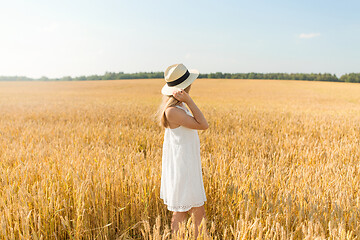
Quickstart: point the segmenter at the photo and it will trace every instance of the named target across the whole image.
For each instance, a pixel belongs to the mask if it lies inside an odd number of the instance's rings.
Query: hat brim
[[[172,95],[174,91],[175,90],[180,89],[184,89],[187,87],[197,79],[199,75],[199,71],[194,69],[190,70],[189,71],[190,75],[189,76],[185,81],[175,86],[169,87],[166,83],[161,90],[161,93],[164,95]]]

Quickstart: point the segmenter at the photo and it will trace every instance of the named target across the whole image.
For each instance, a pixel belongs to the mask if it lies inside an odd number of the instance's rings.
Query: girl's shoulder
[[[176,105],[174,106],[168,107],[165,109],[165,113],[168,117],[169,113],[172,114],[173,112],[177,112],[179,111],[175,109],[182,109],[186,114],[187,110],[182,106],[180,105]]]

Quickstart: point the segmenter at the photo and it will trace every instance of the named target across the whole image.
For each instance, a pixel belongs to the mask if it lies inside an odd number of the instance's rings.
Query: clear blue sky
[[[198,69],[201,73],[220,72],[327,72],[339,75],[351,72],[360,72],[360,1],[308,0],[235,1],[195,0],[172,1],[148,0],[132,0],[126,1],[116,0],[64,0],[60,1],[48,0],[35,0],[27,1],[10,0],[1,2],[0,13],[0,76],[57,77],[103,74],[107,71],[120,72],[163,71],[171,64],[182,63],[190,69]]]

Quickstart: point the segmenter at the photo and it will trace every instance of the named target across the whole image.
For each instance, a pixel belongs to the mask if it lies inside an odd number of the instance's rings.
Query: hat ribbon
[[[190,74],[188,70],[187,70],[184,75],[176,80],[169,82],[167,82],[167,85],[171,87],[179,84],[183,82],[188,78]]]

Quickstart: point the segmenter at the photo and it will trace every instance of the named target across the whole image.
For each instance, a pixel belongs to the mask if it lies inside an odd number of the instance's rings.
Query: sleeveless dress
[[[190,129],[183,126],[178,127],[173,129],[165,128],[162,156],[162,169],[160,195],[166,205],[168,210],[178,212],[185,212],[189,210],[193,207],[199,207],[203,205],[206,200],[206,196],[203,182],[200,152],[200,142],[197,129]],[[183,104],[182,106],[176,105],[176,107],[184,110],[188,115],[193,116],[189,110]]]

